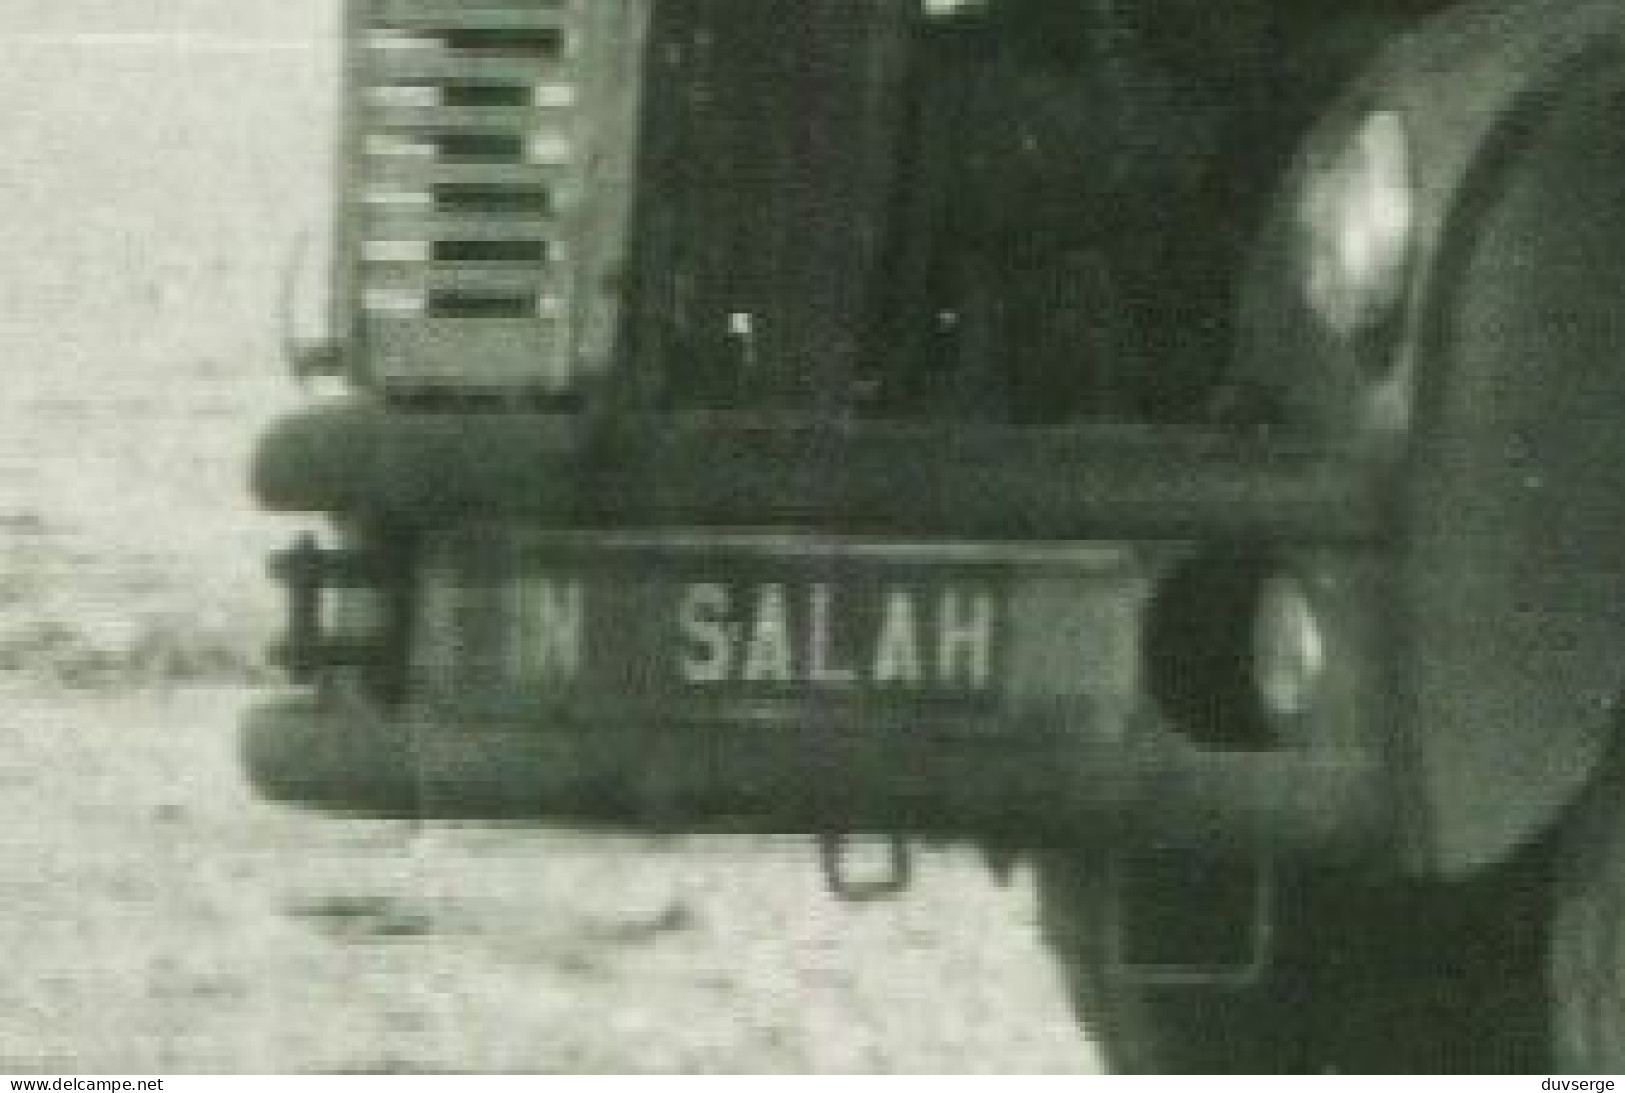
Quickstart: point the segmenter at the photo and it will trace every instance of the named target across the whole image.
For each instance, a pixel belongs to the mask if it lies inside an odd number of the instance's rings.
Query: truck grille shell
[[[617,276],[627,233],[640,92],[641,55],[650,0],[349,0],[342,186],[346,213],[340,235],[337,304],[359,354],[354,363],[360,377],[394,395],[472,392],[503,396],[563,395],[610,366],[618,313]]]

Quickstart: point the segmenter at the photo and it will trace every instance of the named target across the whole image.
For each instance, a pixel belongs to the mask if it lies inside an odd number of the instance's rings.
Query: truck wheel
[[[1557,850],[1550,930],[1549,991],[1551,1002],[1553,1071],[1569,1073],[1618,1073],[1625,1069],[1625,764],[1617,762],[1580,805]]]
[[[1464,885],[1374,883],[1368,878],[1328,872],[1279,878],[1272,960],[1258,979],[1245,986],[1152,987],[1115,975],[1104,948],[1105,888],[1097,861],[1057,856],[1038,863],[1040,913],[1046,941],[1060,963],[1080,1021],[1091,1034],[1108,1069],[1133,1073],[1385,1073],[1544,1072],[1550,1069],[1544,951],[1549,889],[1524,863]],[[1586,1018],[1620,1043],[1620,976],[1614,976],[1611,994],[1598,988]],[[1573,948],[1570,960],[1591,961],[1596,947],[1621,940],[1617,932]],[[1616,881],[1625,879],[1624,839],[1615,845]],[[1178,910],[1161,916],[1161,929],[1180,929]],[[1205,908],[1191,906],[1187,920],[1194,925]]]

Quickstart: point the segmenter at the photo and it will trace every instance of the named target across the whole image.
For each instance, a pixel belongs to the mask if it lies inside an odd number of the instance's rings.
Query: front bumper
[[[971,837],[1023,845],[1146,841],[1209,848],[1265,846],[1289,853],[1359,853],[1371,849],[1383,828],[1379,771],[1371,755],[1357,751],[1222,752],[1201,749],[1169,733],[1135,733],[1142,743],[1084,742],[1056,717],[1037,713],[1015,733],[922,733],[900,725],[829,726],[817,735],[762,731],[761,725],[674,719],[669,712],[612,708],[556,718],[546,724],[493,721],[452,723],[419,708],[390,713],[353,688],[330,686],[267,700],[251,712],[243,729],[243,754],[250,779],[267,798],[337,812],[391,817],[517,821],[643,830],[778,833],[873,833]]]
[[[245,725],[244,756],[251,779],[266,797],[331,810],[406,817],[511,820],[669,830],[955,835],[1020,844],[1137,841],[1356,854],[1391,834],[1381,762],[1359,672],[1370,643],[1356,626],[1345,640],[1353,673],[1326,727],[1267,747],[1214,744],[1172,724],[1143,690],[1141,613],[1092,613],[1095,601],[1078,593],[1080,577],[1066,542],[1140,540],[1149,556],[1367,554],[1383,537],[1381,473],[1358,458],[1285,447],[1266,438],[1170,431],[1052,432],[848,424],[797,428],[662,421],[639,434],[577,435],[568,423],[521,415],[412,417],[350,404],[292,419],[261,444],[255,485],[270,507],[345,514],[413,543],[417,562],[351,553],[295,552],[285,566],[294,604],[289,665],[315,686],[260,706]],[[949,588],[928,574],[1011,574],[1014,627],[999,704],[928,707],[900,698],[846,702],[816,689],[764,718],[760,705],[740,717],[660,676],[662,646],[639,644],[653,628],[644,578],[664,571],[707,582],[747,573],[757,589],[840,587],[872,562],[906,588]],[[584,625],[583,649],[612,652],[619,672],[581,677],[559,692],[513,683],[510,634],[539,631],[511,611],[515,575],[602,572],[611,556],[623,558],[606,591],[612,625]],[[381,585],[399,590],[384,611],[414,650],[373,646],[402,672],[394,681],[318,629],[316,602],[323,588]],[[852,571],[864,543],[907,543],[923,569],[896,568],[891,546]],[[1161,587],[1166,564],[1124,577],[1134,595]],[[1117,665],[1084,691],[1074,681],[1099,664]],[[798,645],[796,675],[817,659]],[[996,550],[968,549],[978,538],[998,540]]]
[[[800,528],[832,533],[925,539],[1045,542],[1097,539],[1366,544],[1384,535],[1387,521],[1385,476],[1362,453],[1330,450],[1326,442],[1174,427],[1021,428],[963,423],[824,422],[662,418],[627,421],[595,433],[572,417],[517,413],[407,415],[356,399],[286,418],[259,442],[253,472],[255,494],[270,510],[373,514],[401,527],[446,528],[487,521],[526,522],[539,526],[668,529]]]

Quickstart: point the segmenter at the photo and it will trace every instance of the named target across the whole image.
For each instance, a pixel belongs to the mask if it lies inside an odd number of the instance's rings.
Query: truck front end
[[[262,446],[258,489],[272,505],[333,513],[335,534],[282,555],[294,619],[284,657],[312,690],[255,730],[256,775],[271,794],[414,815],[495,815],[806,831],[944,832],[1006,838],[1117,838],[1126,824],[1189,839],[1368,841],[1378,834],[1380,746],[1361,732],[1374,596],[1361,562],[1380,534],[1375,469],[1355,453],[1205,423],[1220,346],[1192,322],[1159,362],[1111,306],[1144,283],[1109,236],[1142,199],[1081,176],[1058,140],[1093,131],[1085,117],[1034,130],[1044,162],[996,164],[1004,135],[972,130],[1006,100],[1034,93],[1023,42],[988,16],[927,17],[902,4],[808,4],[791,14],[751,4],[392,3],[354,4],[338,308],[352,397],[284,424]],[[1029,224],[953,190],[1079,184],[1078,211]],[[1194,205],[1204,196],[1176,170],[1156,200]],[[1087,73],[1040,74],[1051,94],[1086,95]],[[1060,317],[1025,316],[1069,281],[1077,290]]]
[[[1625,384],[1585,370],[1623,339],[1601,302],[1472,340],[1462,318],[1540,300],[1544,284],[1602,302],[1605,283],[1551,273],[1562,248],[1595,240],[1589,270],[1625,273],[1625,246],[1593,233],[1613,190],[1568,186],[1540,163],[1607,180],[1625,152],[1604,107],[1625,83],[1614,5],[1013,0],[350,0],[332,338],[300,362],[343,379],[349,392],[278,424],[260,444],[254,486],[268,507],[323,515],[324,528],[276,558],[290,613],[280,657],[296,687],[251,714],[243,743],[249,775],[268,797],[341,812],[675,830],[946,836],[1058,854],[1108,881],[1052,883],[1050,903],[1089,934],[1053,942],[1095,981],[1130,985],[1137,1015],[1169,989],[1221,986],[1245,1030],[1108,1035],[1119,1062],[1155,1041],[1160,1065],[1181,1065],[1179,1045],[1246,1044],[1337,1006],[1288,1004],[1340,979],[1336,899],[1376,906],[1516,866],[1602,770],[1619,685],[1616,541],[1625,441],[1587,409]],[[1129,911],[1173,906],[1184,915],[1139,956]],[[1577,388],[1516,372],[1511,345],[1533,346]],[[1526,581],[1530,554],[1564,557],[1575,579]],[[1218,919],[1237,929],[1187,960],[1180,940]],[[1495,258],[1494,247],[1547,256],[1540,270]]]

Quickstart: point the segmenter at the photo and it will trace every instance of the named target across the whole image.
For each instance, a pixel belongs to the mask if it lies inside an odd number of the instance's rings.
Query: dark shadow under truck
[[[1625,1070],[1625,817],[1619,737],[1625,570],[1625,11],[1613,0],[1446,3],[1419,0],[350,0],[330,340],[298,355],[300,368],[343,376],[351,393],[283,421],[261,441],[253,479],[265,505],[324,515],[324,534],[278,556],[291,607],[282,658],[298,689],[252,713],[243,740],[249,774],[267,796],[344,812],[640,828],[814,833],[838,875],[843,836],[954,837],[1030,855],[1040,879],[1047,937],[1111,1066],[1129,1070]]]

